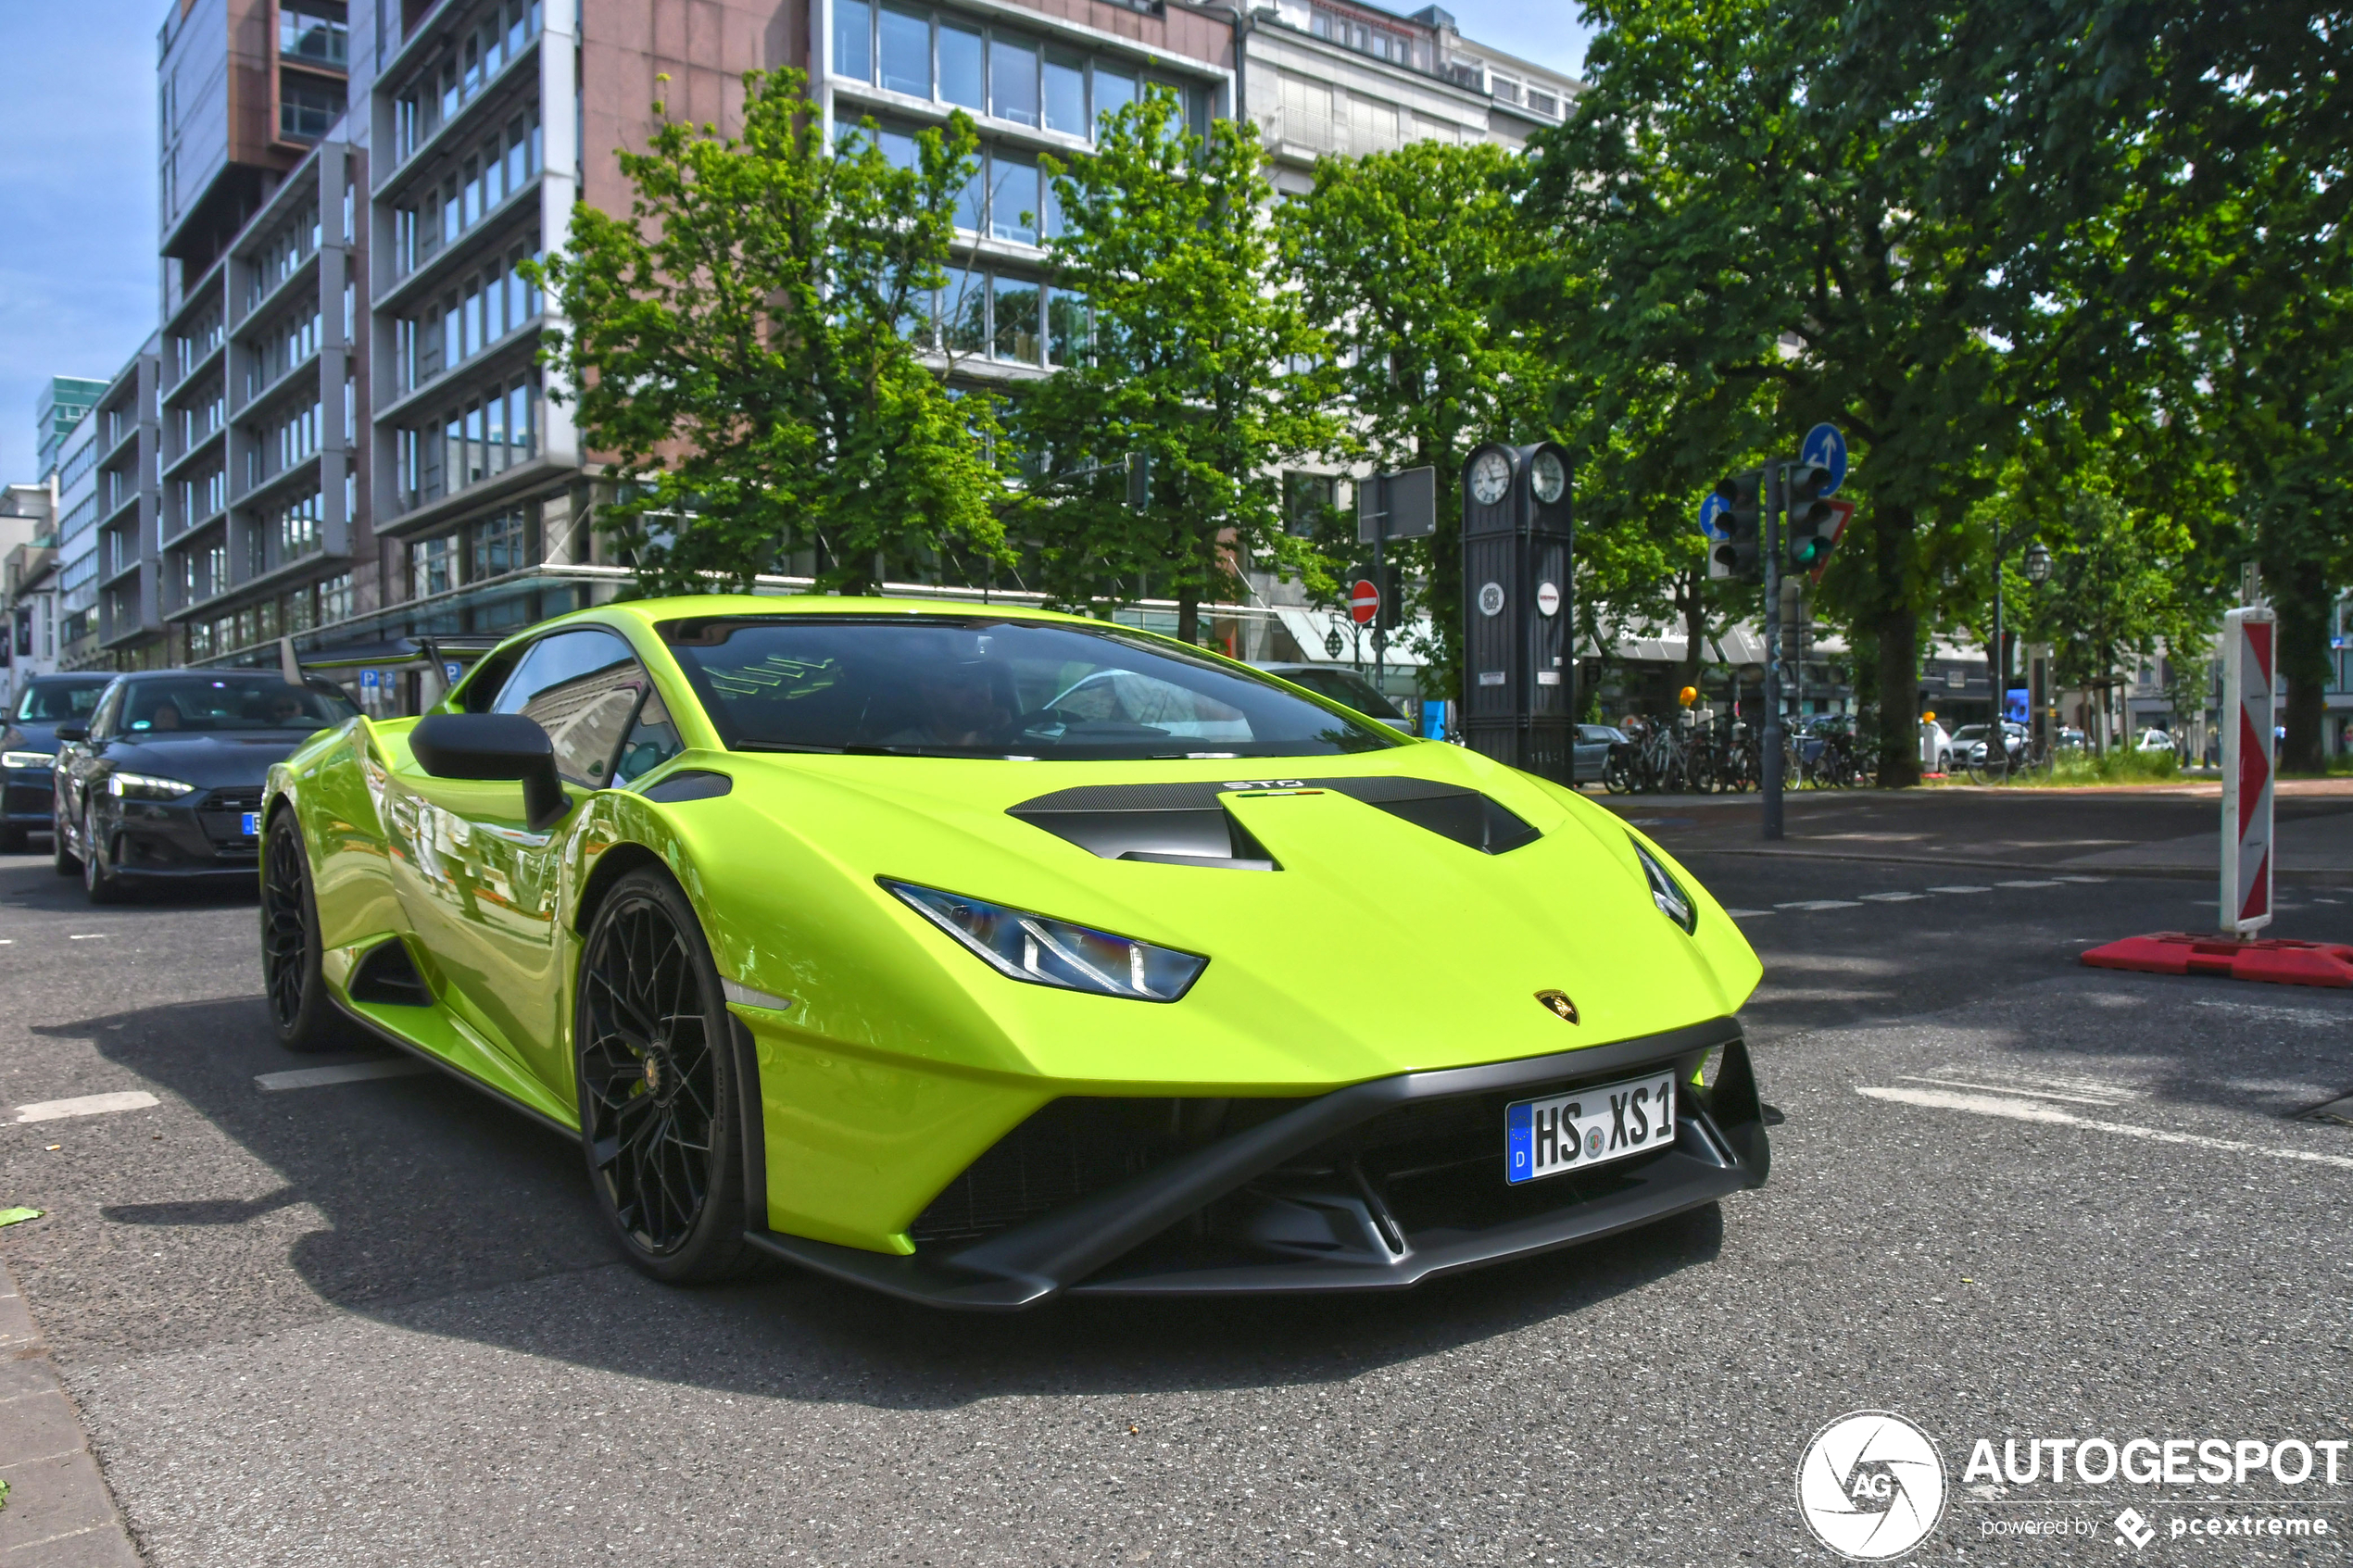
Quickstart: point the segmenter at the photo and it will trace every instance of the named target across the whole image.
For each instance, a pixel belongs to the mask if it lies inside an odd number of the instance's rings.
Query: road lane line
[[[257,1075],[254,1082],[264,1092],[294,1090],[346,1083],[421,1074],[434,1071],[428,1064],[410,1058],[404,1057],[279,1072]]]
[[[2353,1158],[2287,1148],[2091,1119],[2052,1107],[2023,1100],[1938,1090],[1856,1085],[1856,1092],[1868,1098],[1934,1109],[1945,1109],[2020,1121],[2078,1127],[2160,1142],[2227,1152],[2236,1152],[2353,1170]]]
[[[2051,887],[2064,885],[2061,882],[2055,880],[2012,880],[2000,882],[1996,885],[2007,888],[2035,888]]]
[[[1972,894],[1990,893],[1992,889],[1986,886],[1966,885],[1931,886],[1927,891],[1933,894]]]
[[[1793,909],[1810,912],[1831,909],[1860,907],[1855,900],[1816,899],[1776,904],[1776,909]]]
[[[20,1105],[10,1119],[13,1123],[24,1123],[107,1113],[153,1107],[159,1103],[157,1097],[145,1091],[123,1091],[105,1094]]]
[[[1768,916],[1774,912],[1769,909],[1727,909],[1725,912],[1730,918],[1740,919],[1754,918]]]
[[[1982,1084],[1955,1079],[1906,1074],[1902,1075],[1906,1082],[1927,1084],[1994,1094],[2025,1095],[2037,1098],[2100,1106],[2112,1106],[2119,1102],[2114,1098],[2001,1085]]]
[[[107,939],[106,934],[70,934],[69,939],[74,941]]]
[[[1886,892],[1857,895],[1863,900],[1878,902],[1891,902],[1910,901],[1925,899],[1928,894],[1905,891],[1901,892]]]

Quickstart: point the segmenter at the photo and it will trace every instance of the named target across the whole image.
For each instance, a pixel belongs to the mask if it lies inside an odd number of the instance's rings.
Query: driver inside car
[[[999,744],[1015,716],[1004,698],[1012,687],[1010,671],[1000,661],[977,658],[922,663],[912,671],[913,721],[886,736],[885,745],[976,746]]]

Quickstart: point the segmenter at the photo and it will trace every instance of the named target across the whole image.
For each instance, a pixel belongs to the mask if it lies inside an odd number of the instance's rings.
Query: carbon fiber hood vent
[[[1237,869],[1278,870],[1271,856],[1225,808],[1221,798],[1236,786],[1213,781],[1177,784],[1087,785],[1055,792],[1013,806],[1007,813],[1103,858]],[[1330,791],[1349,797],[1453,841],[1488,854],[1504,854],[1535,841],[1540,833],[1499,803],[1465,786],[1403,777],[1279,780],[1244,787]]]

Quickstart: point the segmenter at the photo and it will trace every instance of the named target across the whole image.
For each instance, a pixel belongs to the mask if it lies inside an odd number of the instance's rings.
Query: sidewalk
[[[1906,791],[1802,791],[1784,797],[1785,838],[1769,846],[1760,838],[1761,807],[1757,796],[1602,796],[1587,793],[1598,804],[1653,834],[1672,850],[1906,862],[2010,871],[2073,870],[2128,875],[2212,878],[2220,873],[2220,784],[2196,783],[2045,791],[1960,786]],[[2276,877],[2291,883],[2353,886],[2353,779],[2284,780],[2275,805]]]
[[[0,1262],[0,1475],[10,1486],[0,1517],[0,1564],[9,1568],[135,1568],[141,1560],[127,1535],[107,1483],[88,1448],[77,1412],[64,1392],[4,1261]]]

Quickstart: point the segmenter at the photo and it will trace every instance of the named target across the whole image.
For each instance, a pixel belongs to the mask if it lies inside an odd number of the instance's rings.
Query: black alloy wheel
[[[96,805],[86,806],[83,821],[82,867],[85,896],[92,905],[109,905],[122,902],[127,895],[127,889],[109,863],[104,850],[104,840],[98,821]]]
[[[333,1002],[321,971],[321,941],[304,840],[292,809],[280,811],[271,822],[265,841],[259,905],[259,921],[266,995],[274,1034],[284,1048],[306,1052],[350,1048],[361,1043],[359,1034]]]
[[[575,1006],[574,1047],[584,1148],[596,1199],[635,1265],[673,1284],[716,1279],[738,1273],[752,1258],[745,1243],[733,1028],[698,920],[682,892],[664,872],[648,866],[625,874],[603,898],[584,946]]]

